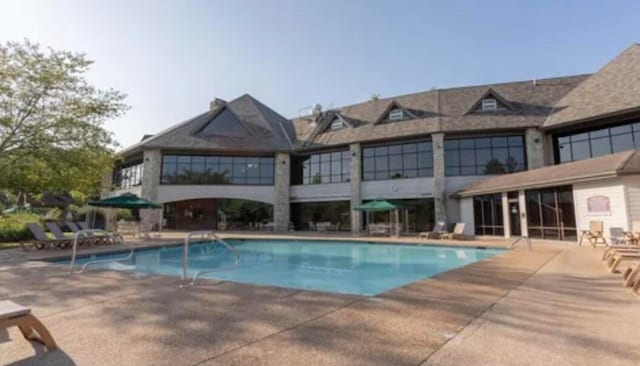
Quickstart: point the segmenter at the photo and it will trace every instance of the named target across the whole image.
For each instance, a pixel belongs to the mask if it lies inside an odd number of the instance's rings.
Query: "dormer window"
[[[405,114],[403,110],[399,108],[394,108],[396,109],[392,109],[389,113],[388,118],[390,121],[396,121],[401,120],[405,118]]]
[[[498,109],[498,103],[496,99],[494,98],[484,98],[482,101],[481,109],[484,111],[493,111]]]
[[[337,118],[331,123],[330,128],[332,130],[337,130],[341,129],[345,127],[344,123],[341,119]]]

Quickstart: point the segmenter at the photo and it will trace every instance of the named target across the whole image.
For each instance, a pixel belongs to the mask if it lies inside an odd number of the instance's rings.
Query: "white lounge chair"
[[[6,329],[10,327],[17,326],[25,339],[43,344],[49,351],[58,348],[53,338],[47,329],[36,317],[31,314],[31,309],[20,305],[10,301],[0,301],[0,329]]]
[[[418,239],[423,238],[427,239],[430,238],[438,238],[440,237],[442,233],[446,232],[444,228],[445,228],[445,224],[446,225],[444,221],[438,221],[432,230],[433,231],[422,232],[418,233],[417,237]]]
[[[465,226],[465,223],[456,223],[453,232],[449,232],[441,234],[441,239],[450,239],[450,240],[454,239],[463,235]]]

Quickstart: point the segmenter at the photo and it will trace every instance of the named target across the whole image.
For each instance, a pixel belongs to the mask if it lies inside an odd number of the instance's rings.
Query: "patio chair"
[[[444,228],[445,228],[445,222],[443,221],[438,221],[432,230],[433,231],[419,232],[417,236],[418,239],[423,238],[427,239],[430,238],[438,238],[440,237],[442,233],[446,232]]]
[[[607,260],[607,265],[610,272],[612,273],[616,272],[617,268],[623,261],[636,260],[640,260],[640,249],[635,251],[617,251],[611,256]]]
[[[631,264],[623,274],[624,284],[625,287],[632,287],[636,282],[640,282],[640,261],[636,261]]]
[[[448,239],[452,240],[463,235],[465,226],[465,223],[456,223],[453,232],[449,232],[443,233],[440,235],[441,239]]]
[[[45,225],[48,230],[52,233],[57,240],[69,240],[70,244],[72,244],[74,240],[73,238],[69,237],[67,237],[58,225],[54,222],[45,222]],[[80,246],[84,244],[85,243],[89,243],[90,241],[89,239],[85,238],[80,238],[78,241],[78,246]]]
[[[28,246],[28,244],[38,249],[42,249],[47,246],[52,247],[64,248],[68,247],[72,243],[71,239],[67,238],[61,239],[52,239],[47,236],[45,232],[39,224],[33,223],[28,223],[27,226],[31,232],[35,239],[34,241],[22,242],[20,244],[23,250],[27,251],[31,249]]]
[[[96,244],[110,244],[115,242],[113,234],[109,235],[102,235],[90,233],[85,236],[87,244],[93,245]],[[83,229],[78,225],[81,223],[75,223],[71,221],[67,221],[65,224],[71,229],[73,233],[77,233],[82,230],[86,230],[88,229]],[[85,243],[85,240],[81,241]],[[83,245],[80,242],[79,245]]]
[[[627,242],[627,236],[625,235],[625,231],[620,227],[610,227],[609,230],[609,243],[612,245],[625,245]]]
[[[316,226],[313,222],[309,221],[308,224],[310,232],[311,231],[316,231]]]
[[[588,230],[582,230],[580,239],[579,246],[581,246],[584,238],[586,237],[587,239],[594,248],[596,247],[599,241],[606,245],[606,242],[603,235],[603,221],[590,221],[589,228]]]
[[[31,309],[20,305],[10,301],[4,300],[6,301],[0,301],[0,329],[6,329],[10,327],[17,326],[25,339],[43,344],[49,351],[58,348],[53,338],[47,329],[36,317],[31,314]]]
[[[640,241],[640,221],[633,221],[632,224],[631,230],[627,231],[623,233],[625,237],[628,244],[633,244],[637,245]]]

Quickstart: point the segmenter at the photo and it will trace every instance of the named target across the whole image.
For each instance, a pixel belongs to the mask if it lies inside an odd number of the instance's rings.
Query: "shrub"
[[[27,223],[34,222],[40,222],[40,219],[38,215],[27,213],[18,213],[14,214],[0,215],[0,241],[4,242],[13,241],[19,241],[28,239],[32,237],[31,231],[27,228]]]

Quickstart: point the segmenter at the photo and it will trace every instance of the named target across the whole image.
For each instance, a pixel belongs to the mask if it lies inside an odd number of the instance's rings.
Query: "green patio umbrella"
[[[105,199],[97,201],[91,201],[87,203],[92,206],[103,207],[115,208],[136,209],[159,209],[163,207],[158,204],[145,199],[141,198],[134,194],[125,193],[119,196],[112,197]]]
[[[392,211],[405,208],[403,205],[382,199],[377,199],[358,206],[353,209],[360,211],[374,211],[378,212],[383,211]]]
[[[383,199],[376,199],[376,200],[365,203],[358,206],[354,208],[354,210],[367,212],[368,222],[370,219],[370,212],[390,212],[390,221],[392,221],[391,216],[392,213],[395,213],[395,230],[391,230],[390,235],[395,236],[399,236],[400,226],[400,217],[399,210],[407,208],[400,204],[390,201]]]

